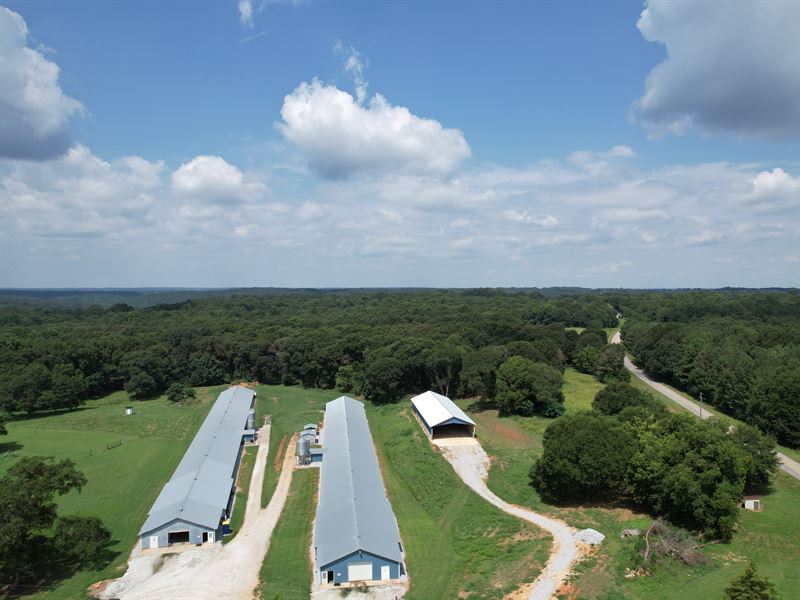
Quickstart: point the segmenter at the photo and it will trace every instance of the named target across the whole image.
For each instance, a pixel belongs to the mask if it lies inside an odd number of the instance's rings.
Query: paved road
[[[528,600],[549,600],[556,597],[556,592],[571,572],[572,565],[578,559],[578,548],[574,537],[575,529],[559,520],[548,517],[509,503],[500,498],[490,491],[486,483],[490,461],[480,444],[475,439],[473,444],[460,443],[443,446],[444,455],[452,465],[455,471],[467,485],[482,497],[508,514],[535,524],[550,533],[553,538],[553,544],[546,566],[533,584],[528,596]],[[437,446],[442,443],[437,439]]]
[[[625,357],[625,366],[635,376],[652,388],[690,412],[696,416],[706,419],[713,416],[708,410],[702,410],[700,406],[694,402],[687,399],[673,390],[666,386],[649,378],[644,372]],[[781,463],[780,468],[785,472],[796,479],[800,480],[800,463],[777,451],[777,455]],[[618,331],[612,339],[612,343],[621,343],[620,333]]]

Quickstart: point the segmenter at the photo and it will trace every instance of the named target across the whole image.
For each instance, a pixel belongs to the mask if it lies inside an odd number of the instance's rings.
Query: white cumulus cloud
[[[664,44],[667,57],[648,74],[642,96],[634,103],[634,114],[653,135],[667,133],[682,134],[694,126],[703,132],[726,131],[741,136],[800,137],[800,2],[751,0],[700,2],[676,2],[669,0],[649,0],[637,24],[645,40]]]
[[[197,156],[174,171],[171,176],[172,188],[178,195],[203,201],[228,203],[232,203],[255,200],[267,195],[268,187],[254,175],[243,173],[240,169],[217,156]]]
[[[376,94],[367,103],[361,104],[347,92],[315,80],[310,83],[303,82],[290,94],[285,97],[281,112],[283,120],[278,126],[284,136],[305,154],[312,169],[325,178],[342,179],[354,173],[368,171],[410,173],[422,175],[443,176],[451,174],[471,153],[469,146],[460,130],[444,128],[438,121],[415,116],[408,108],[391,105],[383,96]]]
[[[149,212],[158,200],[162,184],[161,175],[164,168],[163,162],[150,162],[139,157],[127,157],[108,162],[93,155],[86,146],[73,146],[61,159],[44,162],[15,162],[9,174],[0,180],[0,204],[3,208],[3,218],[22,231],[35,236],[55,237],[94,237],[122,234],[147,222]]]
[[[45,58],[41,51],[28,47],[28,30],[24,19],[18,14],[0,5],[0,158],[25,159],[39,160],[53,158],[64,153],[70,147],[71,137],[67,126],[70,116],[83,111],[81,103],[63,93],[58,83],[59,67]]]
[[[240,22],[243,27],[253,27],[253,6],[251,0],[239,0],[237,6],[239,14]]]

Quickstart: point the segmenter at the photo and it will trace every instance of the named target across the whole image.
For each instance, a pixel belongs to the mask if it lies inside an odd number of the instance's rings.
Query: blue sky
[[[380,285],[793,286],[800,275],[800,44],[791,28],[800,16],[797,3],[717,2],[425,3],[245,2],[190,3],[6,2],[0,20],[0,51],[8,66],[0,70],[0,241],[2,286],[369,286]]]

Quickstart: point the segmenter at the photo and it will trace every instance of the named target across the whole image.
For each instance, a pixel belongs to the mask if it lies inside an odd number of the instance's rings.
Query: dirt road
[[[574,562],[578,557],[578,550],[574,536],[575,530],[563,522],[508,503],[503,500],[490,491],[486,484],[490,464],[488,456],[476,440],[469,444],[460,443],[452,445],[446,445],[437,440],[436,444],[442,447],[444,455],[464,482],[479,495],[489,502],[512,516],[528,521],[549,532],[553,538],[553,544],[549,558],[545,568],[534,583],[528,600],[550,600],[570,572]]]
[[[624,360],[625,366],[633,375],[661,394],[682,407],[694,415],[703,419],[709,418],[714,415],[707,410],[702,410],[699,405],[679,394],[665,385],[651,379],[626,356]],[[783,453],[777,452],[777,455],[781,463],[780,468],[785,472],[796,479],[800,480],[800,463],[790,458]],[[618,331],[613,337],[611,341],[617,344],[621,343],[620,333]]]
[[[276,489],[267,508],[260,507],[262,485],[269,445],[269,424],[261,430],[258,452],[252,476],[244,524],[234,539],[226,545],[217,542],[210,548],[188,547],[176,555],[171,555],[172,548],[165,552],[133,551],[127,572],[123,577],[108,584],[101,597],[125,600],[163,598],[194,600],[251,600],[259,581],[260,568],[270,544],[271,536],[287,497],[295,462],[294,439],[289,443]]]

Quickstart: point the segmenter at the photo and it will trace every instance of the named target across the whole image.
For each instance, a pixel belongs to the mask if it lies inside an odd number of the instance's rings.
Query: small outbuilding
[[[762,511],[762,504],[760,496],[746,496],[741,500],[740,506],[746,510],[758,512]]]
[[[431,440],[444,437],[473,437],[475,433],[475,422],[460,408],[447,397],[431,391],[427,391],[411,399],[413,410]]]

